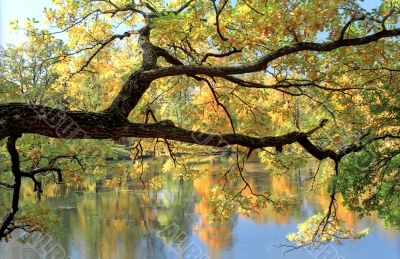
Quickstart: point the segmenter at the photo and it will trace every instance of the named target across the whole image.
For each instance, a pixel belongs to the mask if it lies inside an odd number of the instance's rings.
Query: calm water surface
[[[14,240],[0,244],[0,258],[42,258],[52,247],[56,259],[64,250],[72,258],[228,258],[371,258],[400,259],[400,232],[385,231],[375,216],[358,221],[355,215],[342,208],[338,209],[338,216],[345,221],[348,226],[357,229],[370,228],[370,234],[361,240],[344,242],[341,246],[334,244],[312,252],[301,249],[283,255],[284,248],[278,248],[279,244],[286,244],[285,237],[289,232],[295,232],[299,223],[326,208],[330,199],[324,189],[307,196],[308,188],[300,182],[310,174],[307,170],[291,177],[273,177],[264,170],[264,165],[257,162],[247,164],[250,181],[257,191],[268,191],[284,197],[296,198],[296,202],[279,215],[268,208],[257,215],[246,217],[233,214],[227,224],[213,224],[207,220],[210,209],[207,200],[218,177],[210,173],[193,182],[181,182],[170,178],[162,190],[155,192],[137,190],[126,186],[115,188],[106,188],[97,183],[83,190],[68,190],[59,186],[47,186],[43,201],[48,204],[61,219],[54,237],[48,237],[49,243],[44,245],[22,245]],[[161,170],[161,163],[157,163],[150,169],[156,172]],[[212,172],[215,165],[210,163],[202,165]]]

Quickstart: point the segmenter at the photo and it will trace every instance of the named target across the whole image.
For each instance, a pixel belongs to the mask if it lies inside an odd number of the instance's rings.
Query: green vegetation
[[[92,190],[100,180],[107,186],[133,185],[137,188],[149,188],[155,191],[165,186],[169,176],[186,183],[214,173],[220,178],[208,186],[207,198],[208,214],[213,221],[226,221],[236,212],[247,216],[272,208],[280,212],[292,202],[277,192],[258,191],[255,182],[249,180],[245,165],[249,158],[257,156],[274,176],[294,174],[298,168],[313,164],[316,173],[309,179],[311,191],[322,186],[330,194],[326,210],[312,217],[299,226],[299,232],[287,236],[299,246],[360,238],[368,232],[349,230],[337,215],[337,207],[342,204],[362,217],[375,212],[389,229],[400,229],[400,146],[400,101],[399,28],[400,8],[398,0],[384,0],[377,9],[369,11],[363,9],[354,1],[291,0],[287,1],[213,1],[181,0],[167,1],[95,0],[65,1],[53,0],[54,5],[44,11],[48,24],[38,26],[36,20],[31,19],[22,24],[14,21],[12,27],[26,31],[27,43],[15,46],[8,46],[0,51],[0,160],[1,212],[5,214],[0,231],[0,238],[8,238],[13,230],[23,228],[29,231],[49,231],[58,220],[40,202],[40,196],[50,182]],[[221,164],[225,167],[217,173],[197,164],[210,152],[228,155]],[[162,172],[152,172],[152,162],[146,156],[169,156],[164,162]],[[117,162],[123,158],[132,159],[129,163]]]

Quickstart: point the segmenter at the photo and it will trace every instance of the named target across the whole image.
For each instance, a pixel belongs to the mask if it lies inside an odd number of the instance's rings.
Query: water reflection
[[[246,164],[250,183],[257,192],[267,191],[279,196],[297,200],[284,211],[278,214],[269,207],[254,215],[246,217],[231,213],[229,222],[218,224],[209,221],[211,189],[220,178],[215,172],[220,168],[213,163],[204,163],[200,165],[201,169],[210,172],[191,182],[168,179],[164,188],[157,192],[138,190],[138,185],[106,188],[99,182],[87,184],[85,190],[69,190],[65,187],[54,185],[45,185],[44,200],[60,218],[60,224],[56,231],[56,240],[67,252],[71,258],[207,258],[202,256],[206,254],[211,258],[274,258],[282,256],[282,249],[273,246],[285,241],[285,235],[296,230],[296,225],[312,215],[326,208],[329,202],[329,196],[325,189],[317,190],[308,196],[308,187],[301,180],[310,176],[307,170],[293,176],[275,177],[264,171],[264,165],[256,162]],[[338,255],[348,258],[358,257],[363,258],[372,258],[378,254],[387,258],[400,258],[400,234],[383,230],[375,216],[358,222],[355,214],[340,207],[337,212],[339,218],[344,220],[348,226],[354,228],[371,227],[371,234],[361,241],[347,242],[341,246],[333,246]],[[6,245],[1,243],[0,258],[35,258],[35,250],[16,244],[14,240]],[[305,250],[298,250],[286,255],[285,258],[311,258],[316,257]],[[150,169],[156,172],[161,170],[161,161]]]

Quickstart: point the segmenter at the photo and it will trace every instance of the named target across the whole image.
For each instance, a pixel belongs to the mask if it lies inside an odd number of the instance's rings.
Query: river
[[[295,198],[295,202],[281,213],[274,212],[271,208],[267,208],[256,215],[248,216],[232,214],[229,221],[222,224],[212,223],[209,219],[210,207],[207,201],[211,189],[215,184],[217,176],[212,173],[214,163],[202,164],[212,171],[193,181],[180,181],[169,177],[163,187],[156,192],[129,186],[108,187],[98,182],[85,188],[67,188],[61,185],[46,185],[42,202],[46,203],[59,218],[60,222],[56,227],[55,234],[46,237],[47,244],[29,243],[22,245],[14,238],[7,243],[0,243],[0,258],[48,258],[52,255],[58,258],[65,254],[72,258],[199,258],[317,258],[380,258],[391,259],[400,258],[400,233],[384,229],[375,215],[359,220],[354,213],[340,207],[337,214],[350,227],[356,229],[370,228],[370,233],[364,239],[325,246],[314,252],[303,248],[284,254],[285,248],[279,246],[287,243],[285,236],[291,232],[296,232],[298,224],[327,207],[329,200],[329,195],[324,188],[308,194],[309,187],[303,181],[311,173],[306,170],[289,176],[276,177],[265,171],[265,165],[255,161],[247,163],[246,168],[249,173],[249,182],[253,184],[258,191],[267,191],[283,197]],[[150,169],[156,172],[161,170],[162,162],[156,162]]]

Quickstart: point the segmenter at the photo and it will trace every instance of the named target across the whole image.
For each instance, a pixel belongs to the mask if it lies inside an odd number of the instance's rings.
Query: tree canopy
[[[24,23],[12,22],[12,27],[26,31],[27,42],[21,45],[5,47],[0,54],[0,138],[2,142],[2,169],[0,186],[6,189],[2,199],[5,214],[0,231],[0,238],[4,238],[17,228],[35,231],[34,225],[49,228],[38,219],[44,208],[24,203],[20,212],[21,181],[24,177],[31,180],[37,193],[42,193],[42,181],[52,181],[79,184],[89,174],[99,178],[105,178],[106,158],[119,156],[116,150],[128,150],[134,163],[129,167],[114,165],[119,181],[127,176],[156,187],[163,183],[160,177],[145,177],[147,166],[141,157],[150,151],[171,157],[164,166],[165,171],[172,171],[185,179],[191,179],[201,173],[189,167],[196,154],[229,148],[235,158],[231,165],[227,165],[221,181],[213,190],[212,204],[215,216],[226,217],[235,203],[241,213],[251,213],[267,206],[282,209],[288,203],[272,193],[259,193],[246,179],[245,161],[252,155],[257,155],[270,171],[277,174],[289,173],[310,162],[319,164],[312,181],[325,187],[330,194],[331,201],[327,209],[299,226],[299,232],[288,236],[298,246],[364,236],[365,232],[356,233],[345,228],[335,214],[338,194],[343,197],[343,204],[361,216],[376,212],[388,228],[398,229],[400,225],[400,172],[400,122],[400,67],[399,63],[400,5],[399,0],[383,0],[376,9],[364,10],[357,1],[287,0],[283,1],[175,0],[171,1],[151,0],[138,1],[124,0],[53,0],[53,7],[43,10],[48,23],[38,25],[38,20],[30,19]]]

